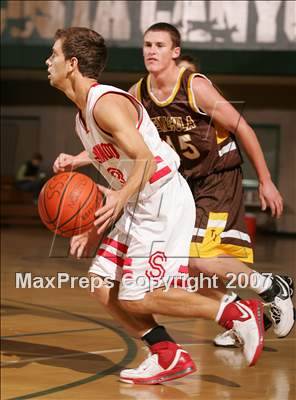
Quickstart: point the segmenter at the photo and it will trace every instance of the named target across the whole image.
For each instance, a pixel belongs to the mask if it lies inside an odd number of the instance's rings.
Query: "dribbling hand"
[[[111,190],[101,185],[97,185],[100,191],[104,194],[105,198],[105,205],[97,210],[95,213],[96,220],[95,218],[94,224],[97,230],[97,234],[101,235],[118,219],[121,214],[126,201],[122,196],[120,191]]]
[[[63,153],[61,153],[56,159],[53,165],[53,169],[54,173],[64,172],[69,171],[71,171],[75,169],[74,160],[75,162],[75,156]]]
[[[82,258],[83,257],[93,257],[100,240],[100,236],[97,234],[96,229],[92,229],[92,230],[72,237],[70,241],[70,254],[78,259]]]

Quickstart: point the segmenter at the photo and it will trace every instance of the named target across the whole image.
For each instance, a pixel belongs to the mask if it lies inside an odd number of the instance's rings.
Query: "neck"
[[[69,83],[66,88],[62,89],[67,97],[76,105],[78,109],[83,110],[84,110],[86,106],[88,93],[92,85],[97,82],[95,79],[89,78],[83,78],[75,80],[74,80],[70,82]]]
[[[151,79],[151,86],[156,89],[161,90],[164,88],[169,88],[174,87],[178,78],[180,71],[180,70],[175,64],[166,69],[166,70],[154,73],[150,73]]]

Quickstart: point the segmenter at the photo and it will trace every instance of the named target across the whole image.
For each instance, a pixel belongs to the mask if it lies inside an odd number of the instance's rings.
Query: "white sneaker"
[[[213,341],[216,346],[223,347],[228,347],[232,348],[234,347],[238,347],[240,344],[232,330],[228,330],[224,332],[219,334],[215,337]]]
[[[270,303],[270,314],[273,324],[274,329],[274,333],[279,337],[283,337],[287,336],[293,327],[295,322],[294,319],[294,311],[293,306],[292,299],[294,288],[292,278],[285,276],[274,275],[273,280],[272,287],[260,295],[266,302]]]
[[[140,364],[139,368],[133,369],[126,369],[120,372],[120,381],[127,383],[138,384],[146,384],[153,385],[180,378],[196,371],[195,365],[188,353],[175,343],[169,342],[160,342],[150,347],[151,353],[146,360]]]
[[[238,307],[242,314],[240,318],[233,321],[233,332],[237,337],[239,341],[243,344],[243,352],[249,366],[255,365],[260,356],[263,349],[263,336],[264,332],[263,315],[263,307],[262,303],[256,300],[243,300],[235,302],[237,307]]]
[[[219,334],[213,339],[213,343],[217,346],[226,347],[235,347],[239,346],[239,343],[234,335],[232,330],[226,330],[226,331]],[[233,302],[237,300],[239,300],[238,295],[234,292],[230,292],[230,293],[225,295],[222,300],[224,304],[228,304]]]

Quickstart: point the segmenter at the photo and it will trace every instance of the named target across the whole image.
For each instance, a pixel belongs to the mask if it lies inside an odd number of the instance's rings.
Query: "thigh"
[[[129,239],[128,235],[124,232],[115,227],[102,241],[100,245],[96,255],[88,272],[115,281],[121,281],[122,273],[123,266],[128,262],[127,257],[127,253],[129,245]]]
[[[171,182],[171,186],[151,198],[145,205],[141,204],[142,209],[141,216],[135,213],[135,227],[130,230],[130,235],[131,239],[128,247],[126,262],[122,269],[123,277],[118,298],[125,300],[136,300],[143,299],[146,293],[156,288],[182,278],[188,276],[188,263],[190,243],[194,226],[195,209],[192,195],[188,186],[184,179],[178,176],[175,182]],[[147,218],[148,215],[156,215],[156,218]]]

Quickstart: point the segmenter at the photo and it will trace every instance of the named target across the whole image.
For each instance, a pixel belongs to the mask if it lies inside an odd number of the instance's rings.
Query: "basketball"
[[[53,232],[64,237],[70,237],[88,231],[92,226],[95,218],[94,213],[103,204],[103,197],[97,186],[93,180],[87,176],[83,174],[75,172],[64,172],[56,175],[49,180],[43,187],[38,199],[38,209],[41,220],[46,227]]]

